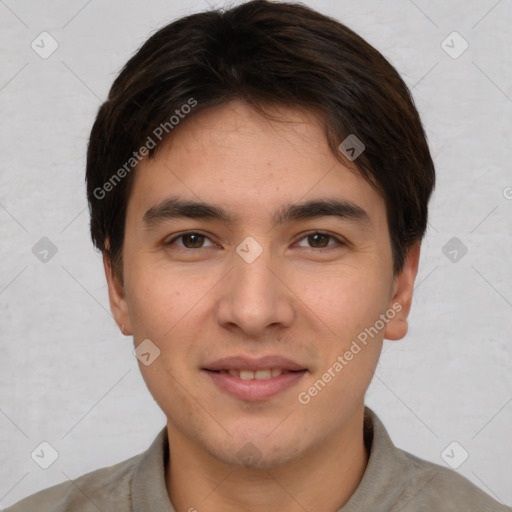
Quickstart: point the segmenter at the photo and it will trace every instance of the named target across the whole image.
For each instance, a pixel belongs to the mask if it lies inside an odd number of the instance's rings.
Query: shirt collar
[[[352,495],[342,508],[337,512],[358,512],[370,510],[374,512],[384,512],[389,511],[407,487],[407,479],[402,477],[404,473],[408,475],[408,461],[394,445],[381,421],[370,408],[365,407],[364,416],[364,438],[369,454],[369,460],[361,481]]]
[[[132,502],[133,512],[175,512],[167,492],[165,477],[165,469],[167,464],[169,453],[169,449],[167,433],[167,427],[164,427],[158,434],[149,448],[143,455],[134,472],[131,488],[132,488]]]

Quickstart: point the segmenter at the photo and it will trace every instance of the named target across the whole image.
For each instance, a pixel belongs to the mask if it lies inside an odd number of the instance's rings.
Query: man
[[[87,180],[92,239],[103,255],[112,312],[123,333],[133,336],[141,372],[155,400],[166,414],[167,423],[146,453],[35,494],[8,510],[16,511],[278,511],[498,511],[507,510],[460,475],[395,448],[377,416],[363,402],[379,358],[383,339],[398,340],[405,336],[422,239],[427,225],[427,206],[434,184],[434,168],[420,120],[408,90],[394,68],[374,49],[346,27],[302,5],[255,0],[223,12],[205,12],[179,19],[154,34],[120,72],[94,123],[88,148]]]

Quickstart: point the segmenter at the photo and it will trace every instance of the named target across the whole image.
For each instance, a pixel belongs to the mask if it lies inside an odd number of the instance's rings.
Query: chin
[[[234,435],[223,442],[207,443],[210,445],[205,447],[215,458],[231,466],[258,469],[268,469],[275,468],[290,462],[297,458],[301,452],[301,447],[298,446],[300,440],[295,440],[284,432],[284,436],[273,435],[270,440],[269,435],[272,430],[267,428],[256,431],[253,428],[250,434],[246,432],[242,435],[236,435],[233,431],[228,429]]]
[[[226,464],[240,468],[259,470],[267,470],[279,467],[292,461],[298,455],[297,450],[280,446],[279,449],[272,445],[267,445],[263,451],[258,449],[257,445],[249,441],[240,448],[234,447],[231,451],[227,452],[214,453],[214,456]]]

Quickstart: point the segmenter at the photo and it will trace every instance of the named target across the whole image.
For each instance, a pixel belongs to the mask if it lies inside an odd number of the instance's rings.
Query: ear
[[[412,302],[414,284],[418,268],[420,253],[420,243],[419,241],[410,247],[407,253],[402,271],[395,279],[393,298],[390,304],[390,310],[395,311],[395,315],[386,325],[384,337],[389,340],[397,340],[401,339],[406,335],[408,328],[408,317]]]
[[[131,335],[132,333],[131,323],[123,285],[120,282],[114,271],[110,257],[106,251],[103,251],[103,262],[108,288],[110,308],[116,322],[124,335]],[[108,239],[106,245],[108,250]]]

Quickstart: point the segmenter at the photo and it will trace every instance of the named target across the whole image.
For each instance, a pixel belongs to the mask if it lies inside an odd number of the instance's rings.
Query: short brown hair
[[[236,98],[244,100],[266,116],[266,108],[278,105],[307,109],[322,117],[329,146],[341,163],[350,164],[338,145],[350,135],[355,135],[366,147],[354,163],[362,176],[382,194],[386,205],[395,275],[401,271],[408,248],[423,237],[427,226],[428,202],[434,186],[435,172],[423,127],[409,90],[393,66],[373,47],[343,24],[301,4],[253,0],[227,10],[220,9],[192,14],[166,25],[149,38],[123,68],[111,87],[108,98],[100,108],[93,126],[88,147],[86,177],[93,244],[108,254],[122,283],[122,255],[126,210],[137,161],[139,149],[146,147],[145,155],[154,159],[156,148],[146,143],[161,126],[172,135],[171,117],[183,106],[195,102],[187,118],[206,108],[222,104]]]

